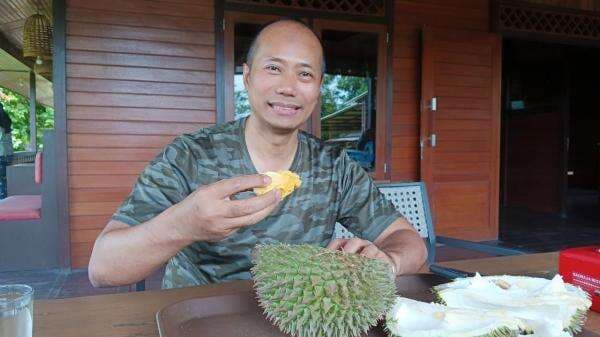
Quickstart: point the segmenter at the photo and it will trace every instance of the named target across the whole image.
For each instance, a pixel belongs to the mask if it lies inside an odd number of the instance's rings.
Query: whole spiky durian
[[[284,332],[299,337],[354,337],[368,330],[390,307],[395,301],[395,283],[391,268],[383,262],[355,254],[307,245],[272,244],[274,245],[257,245],[254,252],[254,266],[252,270],[259,302],[269,319]]]

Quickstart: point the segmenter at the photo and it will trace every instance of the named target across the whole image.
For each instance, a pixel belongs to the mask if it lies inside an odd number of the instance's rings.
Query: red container
[[[562,276],[565,282],[571,283],[580,287],[589,293],[592,299],[592,305],[591,309],[600,313],[600,246],[587,246],[585,247],[572,248],[561,251],[559,255],[559,272]]]

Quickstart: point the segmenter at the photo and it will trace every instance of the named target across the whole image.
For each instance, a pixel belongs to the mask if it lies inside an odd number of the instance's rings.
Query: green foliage
[[[247,92],[246,90],[243,90],[239,91],[235,91],[234,95],[235,103],[235,114],[236,119],[244,117],[250,115],[251,110],[248,98]]]
[[[15,92],[5,88],[0,87],[0,101],[3,105],[5,110],[12,120],[12,131],[13,147],[15,151],[20,151],[25,150],[29,140],[29,102],[28,98],[22,96]],[[53,108],[37,104],[36,107],[37,142],[38,146],[42,145],[42,133],[43,129],[50,129],[54,128],[54,112]]]
[[[321,112],[322,116],[326,116],[339,110],[344,107],[347,101],[367,91],[368,89],[368,81],[365,77],[349,76],[335,75],[325,74],[321,92],[322,107]]]

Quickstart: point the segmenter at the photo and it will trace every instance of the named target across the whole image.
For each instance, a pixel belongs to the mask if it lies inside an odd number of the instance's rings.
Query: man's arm
[[[383,232],[379,236],[374,242],[375,246],[388,255],[392,259],[395,266],[397,275],[412,273],[416,272],[422,267],[426,260],[428,255],[426,247],[422,239],[418,233],[405,218],[399,218],[394,222]]]
[[[222,180],[213,184],[201,187],[195,191],[179,203],[172,206],[147,222],[131,227],[122,222],[111,220],[96,240],[89,265],[89,278],[94,286],[111,286],[131,284],[145,278],[162,265],[183,248],[196,241],[216,242],[225,238],[241,228],[259,222],[272,211],[281,197],[277,189],[262,195],[242,200],[231,200],[231,195],[251,188],[264,186],[270,184],[270,178],[262,175],[251,175]]]
[[[114,286],[132,284],[145,278],[165,263],[180,250],[189,244],[189,240],[177,238],[166,226],[170,221],[168,215],[163,215],[164,213],[145,223],[133,227],[119,221],[111,220],[99,236],[94,245],[89,265],[89,278],[93,286],[97,287],[104,286]]]
[[[364,256],[381,260],[393,266],[396,275],[408,274],[417,272],[421,266],[425,263],[427,256],[427,251],[424,242],[407,220],[403,218],[399,218],[387,227],[377,238],[374,242],[358,238],[333,240],[328,246],[328,248],[344,250],[345,252],[358,253]]]

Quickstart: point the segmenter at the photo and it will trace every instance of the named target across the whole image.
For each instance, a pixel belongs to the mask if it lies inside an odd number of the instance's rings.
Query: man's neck
[[[279,133],[262,123],[252,115],[247,118],[244,137],[250,157],[259,174],[268,171],[289,170],[293,161],[298,147],[298,129],[288,133]]]

